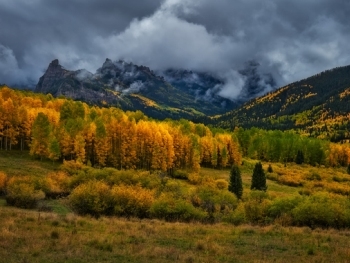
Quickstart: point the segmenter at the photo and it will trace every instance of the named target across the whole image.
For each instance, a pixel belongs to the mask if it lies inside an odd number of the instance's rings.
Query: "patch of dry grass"
[[[77,216],[73,214],[62,216],[52,213],[41,213],[6,207],[1,207],[0,214],[2,222],[0,229],[0,262],[131,262],[260,262],[285,262],[287,258],[289,262],[347,262],[349,257],[350,249],[348,245],[349,231],[324,230],[307,228],[283,227],[275,225],[263,227],[247,225],[236,227],[225,224],[205,225],[201,224],[171,223],[155,220],[123,219],[102,217],[98,219]]]

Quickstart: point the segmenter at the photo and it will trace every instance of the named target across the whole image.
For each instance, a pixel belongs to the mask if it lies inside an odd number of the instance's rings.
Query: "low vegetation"
[[[117,109],[102,109],[62,99],[54,99],[48,95],[27,96],[26,93],[3,88],[0,93],[0,201],[4,235],[0,237],[0,253],[7,255],[6,262],[30,261],[39,262],[82,262],[99,260],[125,262],[164,262],[168,261],[201,262],[253,261],[257,258],[267,261],[281,262],[285,258],[310,262],[322,262],[336,254],[341,263],[350,252],[347,247],[337,247],[344,239],[350,224],[350,178],[349,174],[350,148],[348,144],[336,144],[313,138],[308,138],[292,132],[266,131],[254,128],[247,130],[239,128],[230,133],[183,120],[160,122],[150,120],[140,112],[123,112]],[[49,238],[50,242],[37,241]],[[85,251],[94,251],[89,256]],[[62,251],[70,251],[68,256]]]

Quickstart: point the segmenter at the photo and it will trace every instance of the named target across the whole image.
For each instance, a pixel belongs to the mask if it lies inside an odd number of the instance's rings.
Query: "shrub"
[[[163,185],[162,192],[164,192],[168,194],[168,195],[172,196],[176,199],[182,198],[184,195],[184,189],[179,182],[180,181],[172,180],[168,180],[164,186]]]
[[[234,225],[238,225],[242,224],[246,222],[246,218],[245,213],[244,203],[241,202],[234,211],[232,211],[226,215],[222,218],[223,221]]]
[[[66,172],[70,175],[73,175],[79,173],[77,172],[83,169],[83,164],[79,162],[73,161],[75,160],[69,161],[64,160],[63,163],[63,165],[61,167],[62,170]]]
[[[238,204],[238,200],[235,195],[227,191],[220,191],[214,188],[206,187],[208,186],[204,186],[199,188],[191,195],[191,201],[194,206],[201,208],[209,214],[209,216],[214,216],[215,213],[226,213],[235,209]]]
[[[301,177],[299,176],[285,175],[283,175],[278,178],[278,182],[280,182],[282,184],[287,185],[293,187],[298,187],[303,185],[303,181]]]
[[[187,222],[192,221],[202,221],[206,216],[206,214],[198,209],[197,209],[192,205],[186,201],[182,199],[175,199],[168,195],[164,194],[153,203],[150,209],[150,213],[152,217],[163,219],[170,221],[183,221]]]
[[[6,200],[8,204],[14,206],[22,208],[35,208],[37,205],[39,200],[46,198],[44,192],[40,190],[36,190],[34,185],[32,181],[28,177],[18,178],[13,177],[8,181],[6,191]]]
[[[111,214],[113,210],[114,206],[113,201],[111,195],[110,187],[106,183],[98,181],[90,181],[80,185],[72,191],[69,197],[69,202],[72,207],[77,213],[82,214],[90,214],[97,217],[103,214]]]
[[[6,192],[5,191],[7,180],[7,176],[4,172],[0,172],[0,195],[2,195]]]
[[[307,181],[308,180],[313,181],[321,181],[321,177],[318,173],[314,172],[311,173],[306,176]]]
[[[177,179],[181,179],[186,180],[188,179],[188,174],[189,176],[188,172],[187,172],[183,170],[175,170],[173,173],[172,177]]]
[[[270,207],[270,201],[266,199],[268,197],[266,193],[262,191],[252,191],[250,195],[249,200],[244,203],[245,215],[247,221],[252,223],[263,224],[268,223],[269,220],[268,215],[269,205]]]
[[[128,186],[122,185],[120,186],[116,186],[112,188],[111,193],[113,199],[114,209],[114,213],[118,215],[125,216],[133,216],[143,218],[149,216],[149,210],[151,206],[154,201],[154,192],[148,189],[143,189],[140,185],[134,186]]]
[[[216,183],[216,188],[220,190],[227,190],[228,188],[228,182],[224,179],[218,179],[214,182]]]
[[[292,210],[293,220],[299,225],[305,225],[311,227],[346,227],[350,223],[349,210],[349,201],[346,197],[338,196],[333,196],[328,193],[319,192],[311,196],[305,198]]]
[[[301,202],[302,198],[300,197],[290,197],[286,198],[278,198],[272,201],[271,205],[269,207],[268,212],[268,216],[275,219],[276,218],[280,217],[285,214],[290,214],[293,209]]]
[[[190,183],[194,185],[197,185],[201,183],[201,178],[198,173],[191,173],[191,175],[190,173],[188,177],[189,183]]]
[[[49,173],[46,178],[46,187],[45,192],[46,196],[52,198],[56,198],[62,196],[67,196],[69,193],[69,188],[70,178],[65,172],[61,171],[57,172]]]

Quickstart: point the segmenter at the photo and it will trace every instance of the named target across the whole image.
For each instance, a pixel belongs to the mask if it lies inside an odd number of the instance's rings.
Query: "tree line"
[[[29,150],[32,155],[42,159],[61,160],[73,160],[93,166],[102,167],[108,166],[120,169],[131,169],[160,170],[172,173],[178,169],[198,170],[200,165],[209,167],[222,168],[241,163],[241,156],[238,141],[233,133],[223,133],[213,134],[210,129],[202,124],[197,124],[184,120],[176,121],[168,120],[160,122],[148,118],[141,112],[125,112],[117,108],[101,108],[62,98],[55,99],[50,95],[36,94],[28,92],[17,91],[4,87],[0,91],[0,150],[7,150],[17,149],[24,150]]]
[[[102,167],[108,166],[120,169],[133,169],[160,170],[172,173],[178,169],[198,170],[200,166],[218,168],[230,167],[234,164],[240,164],[242,156],[263,161],[288,163],[289,162],[307,163],[313,165],[345,166],[350,163],[350,148],[348,144],[337,144],[324,140],[302,136],[294,131],[283,132],[278,130],[268,131],[256,128],[247,129],[236,128],[231,132],[215,129],[211,129],[202,124],[197,124],[183,119],[176,121],[167,119],[161,122],[150,119],[141,112],[125,112],[117,108],[101,108],[88,105],[84,103],[60,98],[54,98],[50,95],[36,94],[26,91],[17,91],[3,86],[0,90],[0,150],[10,150],[14,149],[30,151],[33,156],[54,160],[73,160],[93,166]],[[300,162],[300,153],[303,157]]]

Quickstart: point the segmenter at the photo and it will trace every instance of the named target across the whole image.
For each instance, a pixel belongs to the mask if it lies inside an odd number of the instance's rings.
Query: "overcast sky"
[[[0,0],[0,83],[5,83],[10,85],[31,83],[35,85],[51,61],[57,58],[66,69],[77,69],[84,68],[92,72],[99,68],[107,57],[113,60],[121,59],[150,67],[156,70],[171,68],[182,68],[212,72],[230,80],[228,93],[236,94],[243,84],[245,79],[239,79],[237,72],[242,69],[247,62],[253,60],[260,63],[260,73],[272,73],[279,87],[281,86],[331,68],[350,64],[350,1],[346,0],[193,0],[59,0]]]

